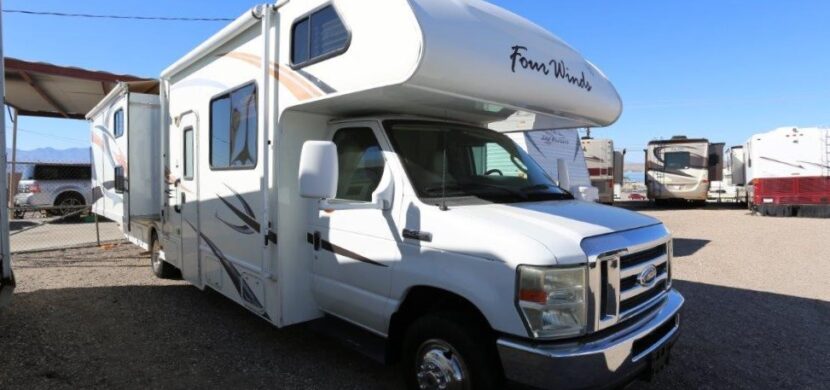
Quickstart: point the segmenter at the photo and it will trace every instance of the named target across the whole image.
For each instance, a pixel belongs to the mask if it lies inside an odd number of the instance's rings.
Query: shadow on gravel
[[[830,363],[827,353],[830,348],[830,302],[770,293],[676,280],[672,283],[686,298],[681,320],[682,326],[680,338],[673,348],[670,366],[651,383],[640,382],[635,388],[663,389],[676,388],[769,389],[792,388],[826,388]]]
[[[9,223],[9,227],[10,231],[14,231],[33,226],[41,224],[33,221],[19,220],[10,220]]]
[[[0,311],[0,389],[63,388],[285,388],[382,389],[400,387],[395,368],[380,365],[301,326],[278,329],[215,292],[203,292],[189,285],[133,286],[97,288],[66,288],[15,294],[9,306]]]
[[[186,285],[55,289],[16,294],[10,306],[0,312],[0,389],[37,388],[305,388],[340,389],[388,389],[401,387],[394,367],[382,366],[299,325],[279,330],[217,293],[205,293]],[[675,345],[670,366],[651,383],[636,382],[634,388],[821,388],[826,386],[830,364],[826,351],[830,350],[830,302],[682,281],[673,282],[686,298],[681,339]]]
[[[692,255],[698,251],[711,242],[711,240],[701,239],[679,238],[673,238],[673,255],[676,257],[683,257]]]

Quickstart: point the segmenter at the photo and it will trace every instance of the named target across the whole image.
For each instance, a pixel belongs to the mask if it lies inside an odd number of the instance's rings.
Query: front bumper
[[[685,300],[676,290],[671,290],[657,307],[644,316],[607,335],[594,339],[566,342],[539,342],[503,337],[496,342],[506,377],[510,380],[529,385],[544,388],[590,388],[613,387],[629,381],[649,367],[652,353],[656,351],[666,353],[664,347],[670,347],[679,335],[679,312]]]

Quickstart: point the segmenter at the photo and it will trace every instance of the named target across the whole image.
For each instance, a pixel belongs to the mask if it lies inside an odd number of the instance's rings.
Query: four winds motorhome
[[[707,200],[710,185],[710,181],[721,180],[723,163],[723,143],[712,144],[706,139],[690,139],[684,136],[675,136],[668,140],[655,140],[648,143],[646,151],[645,181],[648,199],[658,204],[671,200],[678,200],[703,203]]]
[[[411,388],[500,388],[504,379],[547,388],[614,386],[663,367],[679,331],[682,296],[672,289],[672,239],[659,220],[633,212],[576,199],[508,135],[487,128],[523,110],[546,117],[547,129],[568,129],[611,125],[621,115],[621,98],[602,72],[556,36],[518,16],[482,1],[407,0],[348,1],[309,0],[259,6],[239,18],[161,73],[158,107],[140,89],[124,86],[90,115],[103,146],[95,152],[103,214],[118,209],[126,230],[152,250],[152,269],[160,276],[180,275],[196,287],[216,290],[277,327],[324,319],[363,330],[367,345],[379,345],[387,362],[400,362]],[[145,109],[159,111],[158,129],[138,129]],[[155,170],[155,184],[143,182],[144,169]],[[158,166],[139,166],[145,158],[158,157]],[[143,202],[158,202],[148,215]]]

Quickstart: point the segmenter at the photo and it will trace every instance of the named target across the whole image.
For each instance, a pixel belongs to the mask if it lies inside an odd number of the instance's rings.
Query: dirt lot
[[[151,275],[146,258],[134,247],[126,244],[102,249],[80,249],[17,256],[15,266],[19,284],[12,305],[0,312],[0,389],[33,388],[310,388],[355,389],[400,387],[395,369],[381,366],[302,327],[276,329],[217,294],[201,292],[181,282],[157,280]],[[709,208],[674,210],[642,210],[663,220],[674,233],[676,259],[674,267],[675,285],[687,298],[681,338],[674,348],[671,364],[653,383],[636,382],[634,388],[827,388],[830,374],[830,220],[753,218],[740,209]]]

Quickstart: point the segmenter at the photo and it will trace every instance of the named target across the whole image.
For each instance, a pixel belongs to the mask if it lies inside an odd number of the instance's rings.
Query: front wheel
[[[406,332],[403,349],[403,368],[408,388],[425,390],[432,389],[500,389],[503,380],[495,346],[495,340],[484,330],[475,317],[452,312],[427,315],[415,321]]]

